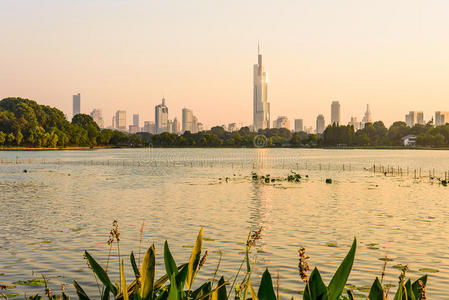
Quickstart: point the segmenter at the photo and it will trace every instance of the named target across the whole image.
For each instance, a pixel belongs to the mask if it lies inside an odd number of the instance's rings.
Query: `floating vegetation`
[[[70,228],[69,230],[73,232],[78,232],[82,230],[82,228],[78,227],[74,228]]]
[[[20,295],[17,293],[7,293],[9,294],[4,295],[6,294],[0,294],[0,298],[8,299],[9,298],[14,298]]]
[[[292,174],[288,175],[287,177],[287,181],[292,182],[300,182],[300,181],[302,177],[301,175],[296,173],[292,171]]]
[[[260,250],[257,250],[257,253],[264,254],[272,254],[274,253],[262,250],[258,249]]]
[[[215,241],[215,239],[204,237],[203,240],[206,241]]]
[[[393,265],[392,268],[398,269],[401,270],[406,266],[401,264],[395,264],[397,265]]]
[[[0,276],[4,276],[5,274],[4,273],[0,273]]]
[[[335,242],[329,242],[325,244],[329,247],[338,247],[337,243]]]
[[[37,278],[33,278],[35,279],[27,280],[22,280],[14,282],[12,283],[16,285],[31,286],[44,286],[49,280],[50,279]]]
[[[386,257],[381,257],[383,258],[379,258],[377,259],[385,262],[389,262],[394,261],[393,259]]]
[[[332,179],[331,178],[327,178],[325,181],[326,184],[332,184]]]
[[[379,250],[379,247],[373,246],[367,246],[367,249],[374,250]]]
[[[422,268],[418,270],[425,273],[438,273],[439,271],[440,270],[429,268]]]

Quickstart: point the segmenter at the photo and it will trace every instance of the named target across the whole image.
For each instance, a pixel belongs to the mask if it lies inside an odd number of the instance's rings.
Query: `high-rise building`
[[[372,114],[370,109],[369,104],[367,104],[366,109],[366,111],[363,118],[362,119],[362,126],[364,126],[364,124],[368,123],[372,123]]]
[[[116,117],[115,118],[116,124],[115,129],[122,131],[127,131],[126,124],[126,111],[120,110],[119,109],[116,113]]]
[[[104,128],[104,122],[102,116],[102,111],[99,109],[94,109],[90,114],[90,115],[100,128]]]
[[[173,133],[173,122],[172,120],[168,120],[167,123],[167,128],[166,132],[171,133]]]
[[[300,132],[304,131],[303,124],[303,119],[295,119],[295,132]]]
[[[198,118],[195,116],[193,116],[192,129],[192,133],[197,133],[198,131]]]
[[[423,125],[425,124],[424,119],[424,115],[422,111],[410,111],[409,113],[405,115],[405,119],[407,126],[413,127],[414,125],[418,124]]]
[[[180,125],[178,119],[175,117],[173,120],[172,128],[172,132],[177,134],[180,133]]]
[[[279,116],[274,123],[274,127],[279,129],[282,128],[290,129],[290,122],[286,116]]]
[[[351,117],[351,121],[347,124],[351,126],[353,126],[355,131],[359,130],[360,128],[361,130],[361,121],[360,123],[357,119],[357,117]]]
[[[137,126],[138,127],[140,126],[139,115],[140,114],[133,114],[133,125]]]
[[[115,129],[116,129],[116,116],[113,116],[112,119],[112,128]]]
[[[262,63],[262,55],[261,55],[258,46],[258,63],[254,65],[253,76],[254,76],[253,93],[253,122],[254,130],[264,129],[270,127],[270,105],[267,99],[267,85],[268,81],[267,74],[264,70]]]
[[[322,134],[324,132],[325,128],[325,120],[323,115],[321,114],[317,116],[316,123],[316,133],[318,134]]]
[[[143,131],[149,133],[154,134],[156,133],[155,126],[154,122],[150,121],[146,121],[145,120],[144,125]]]
[[[155,109],[155,119],[156,133],[160,134],[158,133],[166,132],[168,128],[168,109],[165,103],[165,98],[162,98],[162,103],[156,106]]]
[[[435,112],[435,122],[434,120],[435,126],[441,126],[447,124],[445,123],[449,123],[449,112],[440,111],[436,111],[438,112]]]
[[[193,132],[193,112],[191,109],[183,108],[182,111],[182,132],[188,131]]]
[[[79,93],[75,95],[73,95],[73,116],[78,115],[76,114],[80,114],[80,93]]]
[[[333,101],[331,105],[331,125],[335,124],[338,125],[340,124],[340,105],[339,101]]]

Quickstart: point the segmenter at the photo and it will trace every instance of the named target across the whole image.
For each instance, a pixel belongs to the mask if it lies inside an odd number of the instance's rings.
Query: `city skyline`
[[[421,110],[428,117],[436,111],[448,111],[449,88],[446,81],[449,77],[448,42],[449,21],[445,16],[449,3],[437,1],[425,5],[418,1],[378,1],[369,3],[325,1],[321,4],[310,2],[285,2],[281,5],[266,1],[230,1],[217,5],[196,1],[188,4],[178,1],[174,3],[122,1],[66,2],[47,0],[44,6],[37,2],[3,0],[0,4],[0,27],[3,43],[0,61],[0,98],[15,96],[34,99],[41,103],[60,108],[70,117],[73,105],[67,100],[75,90],[82,94],[82,112],[87,113],[99,107],[108,121],[118,108],[141,113],[142,120],[152,120],[154,105],[163,97],[170,100],[170,109],[179,113],[184,106],[193,107],[206,125],[251,122],[252,114],[252,70],[255,48],[259,39],[265,59],[264,64],[270,74],[269,91],[272,119],[286,115],[291,119],[302,117],[306,126],[314,124],[316,115],[322,113],[330,120],[328,105],[332,99],[338,99],[344,107],[341,117],[345,121],[356,115],[360,121],[366,102],[372,105],[377,119],[382,119],[387,126],[411,110]]]

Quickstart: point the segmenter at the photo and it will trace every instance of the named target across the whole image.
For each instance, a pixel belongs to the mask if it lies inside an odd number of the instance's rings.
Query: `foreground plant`
[[[84,254],[88,264],[95,276],[103,286],[99,288],[101,300],[108,300],[112,297],[117,300],[228,300],[232,293],[235,300],[279,300],[279,273],[277,281],[276,294],[270,273],[267,268],[262,275],[257,293],[254,288],[252,276],[255,262],[251,263],[250,256],[251,250],[261,238],[262,228],[249,233],[247,238],[245,256],[235,276],[231,279],[232,285],[221,276],[219,280],[215,280],[221,261],[221,257],[212,279],[200,284],[193,285],[199,272],[207,260],[207,250],[202,256],[203,229],[200,230],[188,262],[181,264],[176,264],[166,240],[164,244],[164,262],[166,274],[155,280],[156,254],[154,244],[148,249],[139,268],[133,253],[131,251],[130,260],[134,275],[128,285],[124,270],[124,259],[119,260],[120,278],[113,282],[104,268],[85,250]],[[298,268],[301,279],[305,284],[303,295],[303,300],[322,300],[355,299],[353,292],[345,287],[353,265],[357,246],[357,242],[355,238],[350,249],[327,286],[324,282],[316,266],[309,276],[308,273],[310,268],[307,260],[309,259],[303,247],[299,249],[299,263]],[[426,299],[426,293],[427,275],[421,277],[412,284],[409,278],[406,282],[406,267],[404,267],[399,278],[399,285],[393,300],[421,300]],[[389,292],[382,285],[383,274],[381,281],[377,277],[369,290],[368,300],[386,300]],[[80,300],[90,300],[90,298],[80,285],[74,280],[73,284]],[[115,230],[108,243],[111,246],[115,239],[119,243],[118,225],[114,223]],[[52,295],[50,290],[46,286],[46,295],[49,300],[61,299],[61,297]],[[37,295],[27,299],[43,299]],[[242,268],[244,273],[242,278],[238,281]],[[62,299],[70,298],[63,292]]]

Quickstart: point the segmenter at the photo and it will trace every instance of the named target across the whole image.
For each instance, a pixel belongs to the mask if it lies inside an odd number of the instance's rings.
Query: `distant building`
[[[76,114],[80,114],[80,93],[79,93],[75,95],[73,95],[73,116],[78,115]]]
[[[424,120],[424,116],[422,111],[410,111],[405,117],[406,124],[410,127],[412,127],[417,124],[423,125],[425,124]]]
[[[176,117],[173,119],[172,128],[172,132],[178,134],[180,133],[180,124],[177,118]]]
[[[448,112],[439,111],[435,112],[435,126],[441,126],[447,124],[445,123],[449,123],[449,112]]]
[[[116,116],[113,116],[112,119],[112,128],[115,129],[116,129]]]
[[[295,132],[300,132],[304,131],[303,123],[303,119],[296,119],[294,120]]]
[[[416,135],[409,134],[411,135],[407,135],[401,138],[402,141],[404,146],[415,146],[416,144]]]
[[[155,126],[154,122],[150,121],[145,121],[144,123],[143,132],[145,132],[149,133],[154,134],[156,133]]]
[[[140,131],[139,128],[139,126],[135,125],[129,125],[129,133],[131,134],[135,134]]]
[[[198,132],[204,131],[205,129],[203,123],[199,122],[198,121],[197,126]]]
[[[168,131],[168,108],[165,103],[165,98],[162,98],[162,103],[156,106],[155,109],[155,119],[156,133],[160,133]]]
[[[370,109],[369,104],[367,104],[366,109],[366,111],[363,118],[362,119],[362,123],[361,121],[360,128],[362,129],[366,123],[371,123],[373,122],[372,118],[372,114]]]
[[[268,80],[267,75],[262,64],[262,55],[261,55],[258,46],[258,63],[254,64],[253,75],[253,122],[254,130],[265,129],[270,127],[270,105],[267,98],[267,86]]]
[[[360,130],[361,128],[361,121],[360,123],[357,119],[357,117],[351,117],[351,119],[349,123],[347,124],[351,126],[353,126],[355,131]]]
[[[316,123],[316,133],[318,134],[322,134],[324,132],[325,128],[325,120],[323,115],[321,114],[317,116]]]
[[[139,128],[140,124],[139,119],[139,114],[133,114],[133,125],[138,126]]]
[[[127,131],[126,124],[126,111],[120,110],[119,109],[116,113],[115,119],[116,123],[115,129],[122,131]]]
[[[304,128],[304,132],[308,134],[312,134],[313,132],[313,127],[311,126],[305,126]]]
[[[229,123],[228,126],[227,131],[232,132],[238,131],[239,130],[239,126],[235,123]]]
[[[90,115],[100,128],[104,128],[104,122],[102,116],[102,111],[99,109],[94,109],[90,114]]]
[[[192,133],[197,133],[198,131],[198,118],[195,116],[193,116],[192,129]]]
[[[339,101],[333,101],[331,105],[331,125],[335,124],[338,125],[340,124],[340,105]]]
[[[274,123],[274,126],[272,127],[280,129],[281,128],[285,128],[290,130],[290,122],[286,116],[279,116]]]
[[[182,111],[182,131],[183,133],[187,131],[193,132],[193,112],[191,109],[183,108]]]

